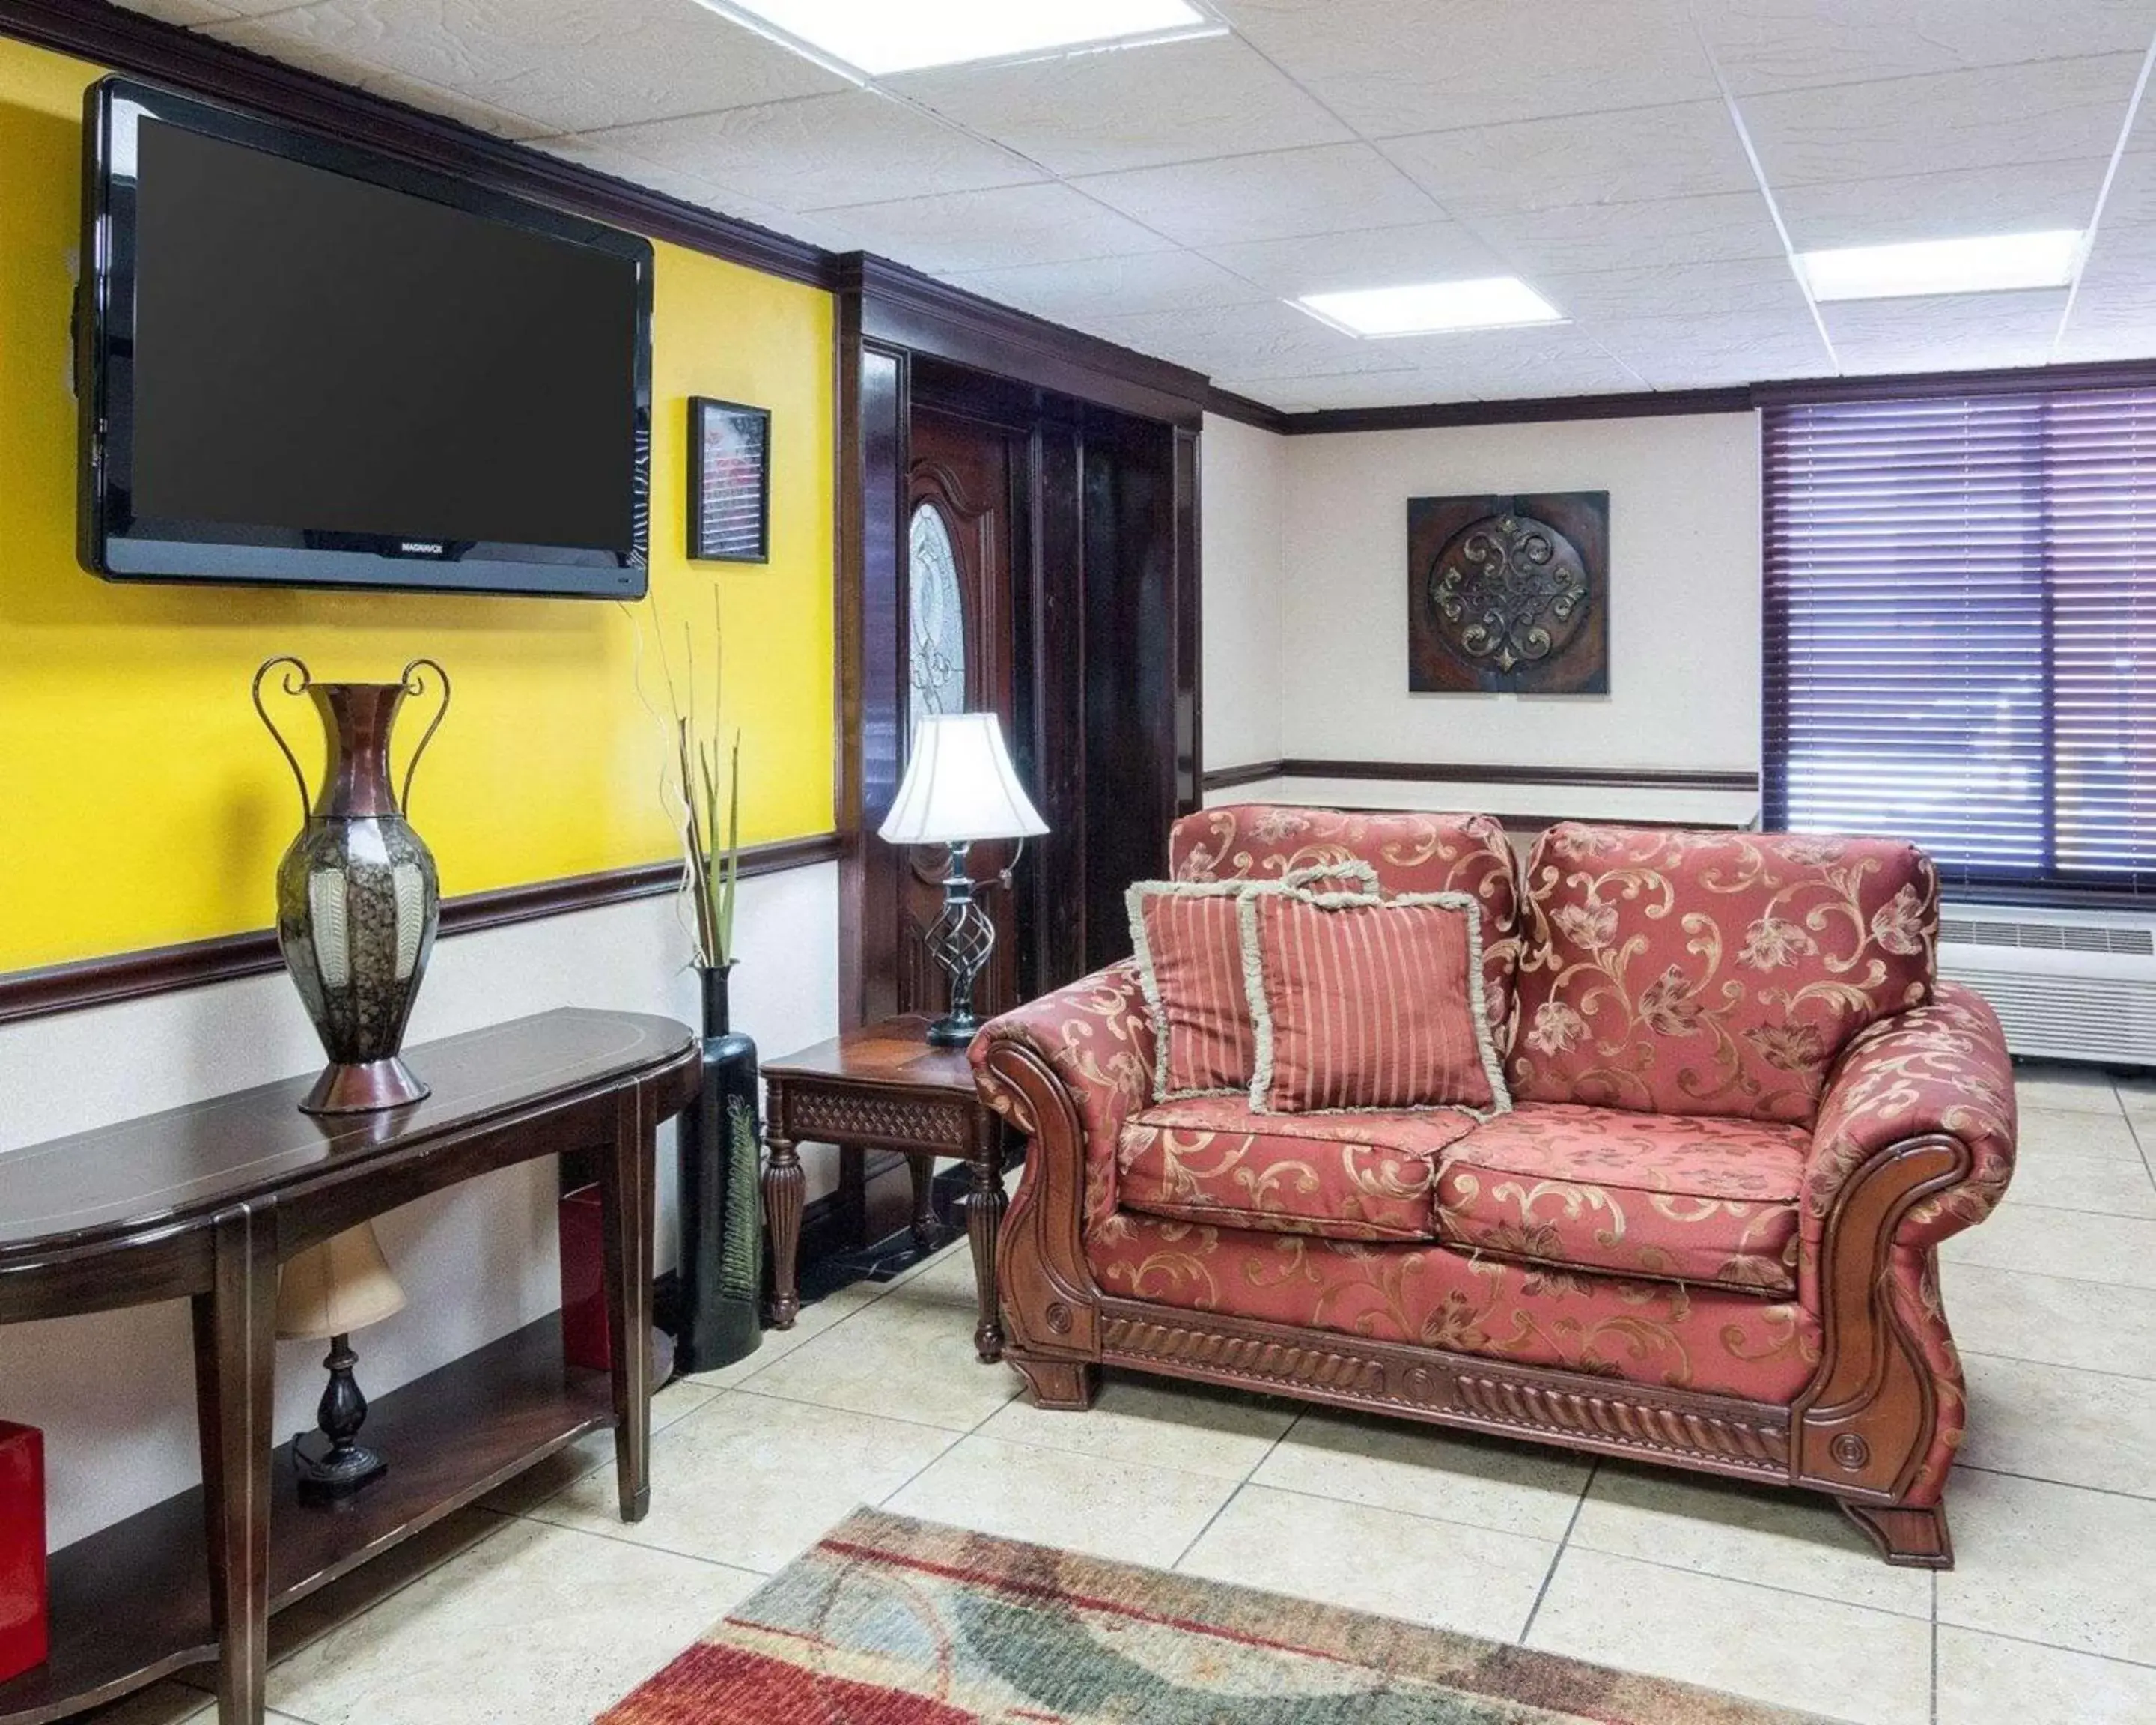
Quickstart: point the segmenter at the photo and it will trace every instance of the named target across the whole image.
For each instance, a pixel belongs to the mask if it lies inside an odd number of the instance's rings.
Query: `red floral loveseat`
[[[1369,862],[1387,892],[1466,891],[1481,906],[1484,995],[1515,1106],[1481,1123],[1459,1111],[1254,1116],[1240,1096],[1201,1096],[1153,1105],[1154,1038],[1134,967],[1116,964],[990,1023],[971,1051],[983,1096],[1034,1142],[998,1255],[1008,1353],[1044,1406],[1085,1408],[1104,1361],[1830,1492],[1892,1562],[1945,1567],[1952,1558],[1941,1492],[1964,1419],[1964,1381],[1938,1293],[1933,1247],[1989,1211],[2010,1177],[2015,1131],[2011,1069],[1995,1018],[1978,994],[1934,978],[1937,880],[1921,852],[1885,840],[1558,825],[1541,836],[1522,872],[1496,822],[1476,815],[1370,814],[1250,805],[1187,816],[1173,830],[1170,870],[1180,880],[1270,877],[1352,858]]]

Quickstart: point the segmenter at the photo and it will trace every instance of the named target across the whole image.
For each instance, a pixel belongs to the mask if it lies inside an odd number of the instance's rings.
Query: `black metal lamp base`
[[[971,1043],[981,1027],[981,1020],[972,1013],[962,1014],[949,1014],[932,1022],[926,1030],[926,1040],[933,1046],[965,1046]]]
[[[298,1493],[302,1502],[321,1505],[349,1497],[387,1473],[388,1463],[378,1452],[356,1442],[341,1451],[326,1434],[318,1430],[298,1435],[294,1441],[293,1454]]]

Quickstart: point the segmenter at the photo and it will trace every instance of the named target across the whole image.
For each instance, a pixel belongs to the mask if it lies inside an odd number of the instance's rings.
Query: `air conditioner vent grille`
[[[2089,923],[2011,921],[1951,916],[1941,918],[1940,939],[1945,944],[2100,953],[2131,957],[2156,957],[2156,932],[2149,928]]]

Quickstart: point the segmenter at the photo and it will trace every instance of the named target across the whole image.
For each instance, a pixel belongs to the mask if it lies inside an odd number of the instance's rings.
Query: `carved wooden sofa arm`
[[[972,1044],[970,1055],[983,1098],[1031,1142],[1022,1182],[999,1235],[997,1281],[1007,1337],[1005,1358],[1025,1376],[1043,1406],[1084,1406],[1089,1399],[1099,1353],[1096,1288],[1082,1247],[1086,1226],[1114,1214],[1117,1204],[1117,1143],[1123,1122],[1150,1097],[1156,1043],[1135,967],[1127,961],[1093,973],[989,1022]]]
[[[2011,1062],[1995,1014],[1973,989],[1941,982],[1933,1001],[1875,1024],[1851,1041],[1829,1079],[1808,1158],[1800,1218],[1799,1296],[1823,1317],[1820,1368],[1795,1412],[1795,1471],[1800,1480],[1840,1493],[1852,1516],[1901,1561],[1949,1560],[1940,1495],[1966,1420],[1963,1376],[1941,1305],[1933,1250],[1939,1241],[1983,1219],[2004,1195],[2014,1167],[2015,1114]]]

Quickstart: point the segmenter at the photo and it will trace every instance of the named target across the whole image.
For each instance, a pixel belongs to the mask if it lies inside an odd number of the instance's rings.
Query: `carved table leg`
[[[911,1237],[917,1250],[925,1254],[933,1250],[937,1244],[937,1226],[932,1207],[932,1189],[935,1169],[932,1159],[926,1157],[911,1157],[907,1163],[912,1194]]]
[[[773,1136],[767,1137],[768,1158],[762,1175],[762,1193],[772,1245],[773,1285],[770,1312],[772,1327],[782,1330],[792,1328],[798,1315],[798,1255],[805,1178],[794,1144],[788,1139]]]
[[[221,1725],[260,1725],[265,1716],[275,1307],[278,1281],[273,1214],[244,1204],[220,1214],[214,1221],[214,1285],[209,1292],[195,1296],[192,1307],[213,1620],[219,1640],[218,1689]]]
[[[976,1277],[979,1315],[976,1332],[977,1353],[983,1363],[994,1363],[1002,1358],[1005,1338],[1001,1325],[995,1260],[996,1245],[1006,1203],[1002,1181],[1004,1158],[1002,1122],[983,1108],[976,1128],[975,1151],[969,1163],[973,1182],[966,1200],[966,1219]]]
[[[619,1500],[621,1518],[629,1523],[642,1520],[648,1512],[650,1425],[656,1125],[641,1086],[631,1086],[618,1101],[614,1141],[603,1158],[600,1178]]]

